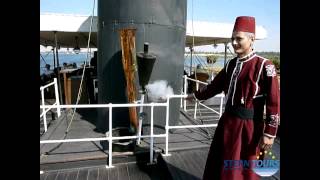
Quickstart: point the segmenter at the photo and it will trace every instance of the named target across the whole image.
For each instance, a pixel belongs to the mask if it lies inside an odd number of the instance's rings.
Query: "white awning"
[[[66,47],[73,48],[76,44],[76,37],[78,37],[78,44],[80,48],[86,48],[87,46],[90,28],[91,16],[76,15],[64,14],[51,14],[48,13],[40,15],[40,45],[49,46],[54,46],[54,32],[57,32],[57,37],[60,47]],[[228,43],[231,41],[230,38],[232,34],[233,24],[223,23],[218,23],[199,21],[194,21],[192,27],[192,21],[187,21],[186,38],[186,46],[191,46],[194,39],[194,46],[209,45],[213,44]],[[97,21],[99,19],[95,16],[93,19],[93,23],[91,36],[90,47],[97,48]],[[257,26],[256,31],[256,39],[265,39],[267,36],[267,31],[261,26]]]
[[[208,45],[214,44],[227,43],[231,42],[232,31],[234,25],[229,23],[219,23],[200,21],[194,21],[192,24],[192,21],[187,21],[186,42],[186,46],[190,47],[192,45],[193,39],[193,35],[194,37],[194,42],[195,46]],[[258,40],[265,39],[267,36],[267,31],[261,26],[257,26],[256,29],[256,39]]]

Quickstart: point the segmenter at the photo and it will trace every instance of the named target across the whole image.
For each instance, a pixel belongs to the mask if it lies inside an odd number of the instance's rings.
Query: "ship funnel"
[[[154,63],[156,59],[156,56],[153,55],[148,53],[149,45],[148,41],[147,43],[146,41],[144,44],[144,51],[142,52],[137,53],[138,74],[139,78],[139,83],[142,88],[143,92],[145,92],[145,87],[148,83],[151,75]]]

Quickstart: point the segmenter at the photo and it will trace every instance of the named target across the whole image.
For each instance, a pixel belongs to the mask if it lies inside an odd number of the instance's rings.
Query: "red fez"
[[[255,34],[255,19],[254,17],[246,16],[239,16],[238,18],[237,16],[234,27],[233,32],[238,31],[247,32]]]

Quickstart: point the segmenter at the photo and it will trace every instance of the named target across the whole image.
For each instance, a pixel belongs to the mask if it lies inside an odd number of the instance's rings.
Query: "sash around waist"
[[[254,109],[251,109],[239,106],[226,106],[225,108],[225,112],[232,114],[242,119],[254,119]]]

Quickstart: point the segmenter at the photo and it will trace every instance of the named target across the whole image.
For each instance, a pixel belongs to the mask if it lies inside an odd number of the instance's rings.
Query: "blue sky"
[[[215,22],[234,23],[235,18],[242,15],[253,16],[256,18],[256,24],[264,27],[268,33],[268,38],[263,40],[256,41],[255,46],[256,51],[280,51],[280,0],[188,0],[187,19],[191,21],[193,13],[193,20],[197,20]],[[40,13],[48,12],[53,13],[80,14],[83,15],[91,15],[94,0],[40,0]],[[211,46],[206,46],[196,49],[215,51],[222,51],[223,47],[221,44],[216,50]],[[95,7],[95,15],[97,15],[97,10]],[[97,0],[95,4],[97,5]]]

